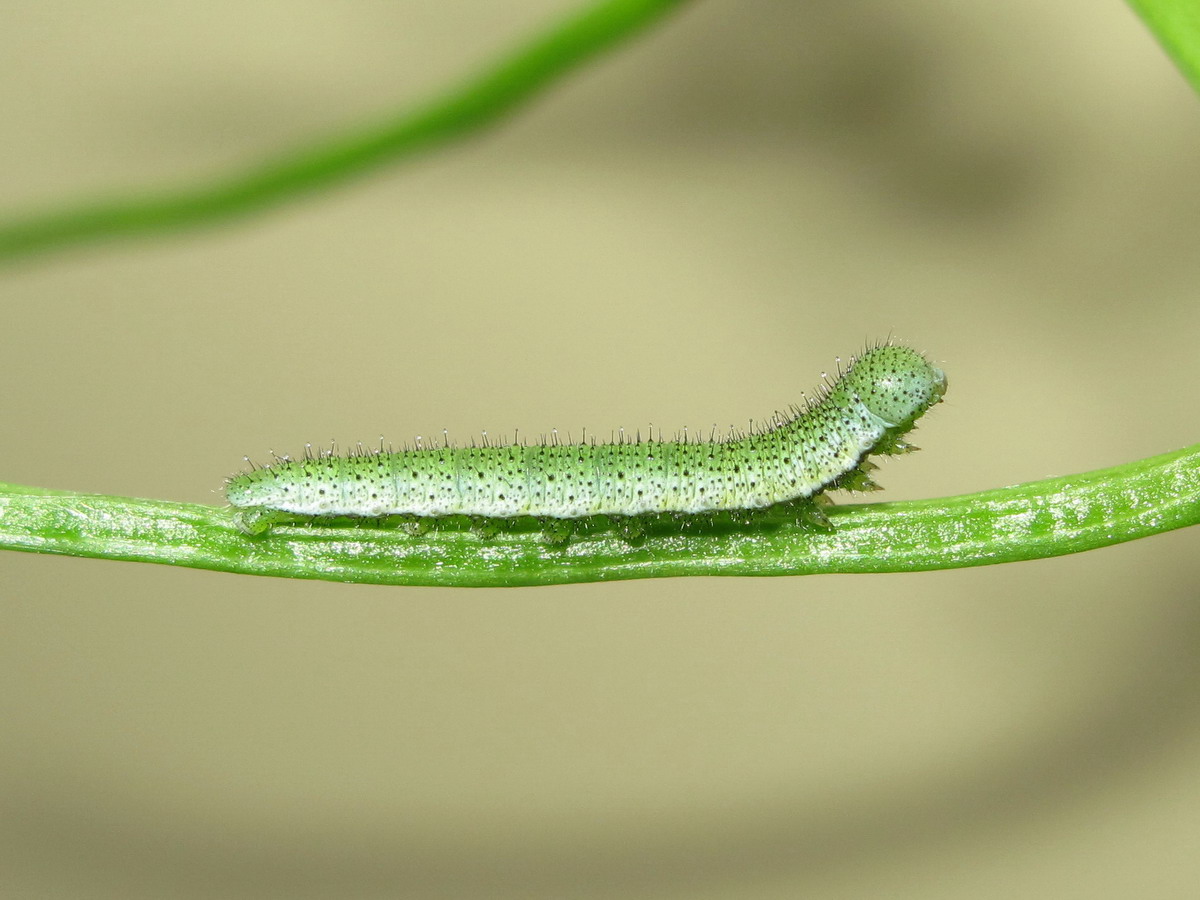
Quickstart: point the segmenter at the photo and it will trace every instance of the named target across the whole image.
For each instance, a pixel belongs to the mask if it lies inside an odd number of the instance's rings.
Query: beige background
[[[863,3],[706,0],[564,83],[497,129],[467,143],[232,227],[69,253],[1,271],[0,479],[39,486],[207,502],[244,454],[432,433],[729,424],[782,407],[867,340],[894,334],[925,350],[951,373],[951,393],[917,435],[925,452],[885,466],[889,499],[947,495],[1114,464],[1196,442],[1200,368],[1200,102],[1120,2]],[[14,553],[0,558],[0,895],[104,898],[389,898],[1185,897],[1200,883],[1200,562],[1194,530],[1079,556],[1004,567],[908,576],[689,580],[481,592],[320,584]],[[0,198],[6,212],[198,178],[423,98],[577,4],[561,0],[372,3],[360,0],[185,4],[21,0],[0,5]]]

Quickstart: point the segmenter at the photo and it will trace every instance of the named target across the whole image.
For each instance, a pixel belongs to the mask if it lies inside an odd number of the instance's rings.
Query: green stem
[[[945,499],[833,507],[828,511],[835,530],[822,533],[794,525],[713,532],[700,529],[650,537],[636,548],[610,532],[581,537],[563,548],[548,546],[538,531],[506,531],[486,539],[464,530],[436,530],[417,536],[397,528],[284,525],[256,537],[240,532],[230,510],[198,505],[69,493],[0,485],[0,549],[150,562],[240,573],[367,583],[452,586],[517,586],[692,575],[781,575],[923,571],[1034,559],[1084,551],[1200,523],[1200,444],[1182,450],[1104,470]]]
[[[1129,0],[1130,4],[1144,21],[1196,91],[1200,93],[1200,4],[1193,0]]]
[[[685,0],[603,0],[555,27],[475,78],[411,113],[388,119],[362,131],[304,147],[213,182],[143,197],[96,204],[0,223],[0,263],[92,240],[184,228],[242,215],[348,179],[490,123],[519,106],[568,71],[646,27]]]

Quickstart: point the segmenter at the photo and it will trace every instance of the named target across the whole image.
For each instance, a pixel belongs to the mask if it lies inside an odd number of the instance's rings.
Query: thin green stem
[[[1144,21],[1196,91],[1200,93],[1200,4],[1193,0],[1129,0],[1130,4]]]
[[[211,182],[161,193],[86,205],[0,223],[0,263],[95,240],[178,229],[229,219],[277,204],[399,160],[497,120],[572,69],[643,29],[686,0],[603,0],[538,37],[480,75],[414,111],[389,118],[366,129],[292,151]]]
[[[1104,470],[945,499],[833,507],[828,511],[835,530],[823,533],[792,524],[717,530],[689,529],[649,537],[638,547],[609,532],[586,535],[564,547],[548,546],[539,532],[514,530],[483,538],[467,530],[436,530],[416,536],[402,529],[361,526],[284,525],[256,537],[240,532],[230,510],[208,506],[57,492],[0,484],[0,549],[161,563],[239,573],[366,583],[453,586],[518,586],[693,575],[789,575],[831,573],[907,572],[984,565],[1076,553],[1200,523],[1200,444],[1182,450]]]

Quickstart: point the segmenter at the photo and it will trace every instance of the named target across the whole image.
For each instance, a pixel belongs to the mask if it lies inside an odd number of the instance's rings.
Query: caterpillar
[[[560,543],[569,539],[579,520],[604,516],[631,540],[640,536],[639,522],[667,514],[680,518],[723,513],[750,518],[759,511],[794,505],[808,522],[829,527],[816,504],[829,489],[873,490],[871,455],[903,453],[915,449],[903,439],[921,415],[942,398],[948,384],[944,373],[911,348],[886,343],[866,349],[832,380],[826,379],[813,398],[786,414],[777,413],[763,426],[724,438],[698,439],[568,443],[548,442],[429,447],[420,445],[399,451],[361,450],[345,455],[307,450],[302,458],[277,457],[275,463],[229,477],[225,491],[244,531],[254,533],[291,518],[344,517],[371,519],[401,515],[418,529],[452,516],[466,516],[487,535],[520,516],[540,519],[547,542]]]

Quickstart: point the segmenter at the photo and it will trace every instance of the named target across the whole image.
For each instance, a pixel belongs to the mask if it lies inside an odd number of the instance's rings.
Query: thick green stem
[[[475,78],[410,113],[393,116],[366,129],[293,151],[209,183],[161,193],[89,205],[0,223],[0,263],[88,241],[176,229],[227,219],[273,205],[388,164],[487,124],[503,116],[580,64],[637,33],[686,0],[603,0],[547,32]]]
[[[1129,0],[1130,4],[1144,21],[1196,91],[1200,93],[1200,4],[1194,0]]]
[[[789,575],[831,573],[905,572],[984,565],[1080,552],[1200,523],[1200,444],[1182,450],[1104,470],[945,499],[833,507],[828,511],[835,530],[821,533],[798,525],[707,530],[701,527],[651,536],[635,547],[610,531],[584,536],[563,547],[548,546],[539,531],[507,531],[485,538],[466,530],[436,530],[417,536],[398,528],[283,525],[256,537],[240,532],[230,510],[199,505],[55,492],[0,484],[0,549],[161,563],[239,573],[370,583],[453,586],[516,586],[691,575]]]

